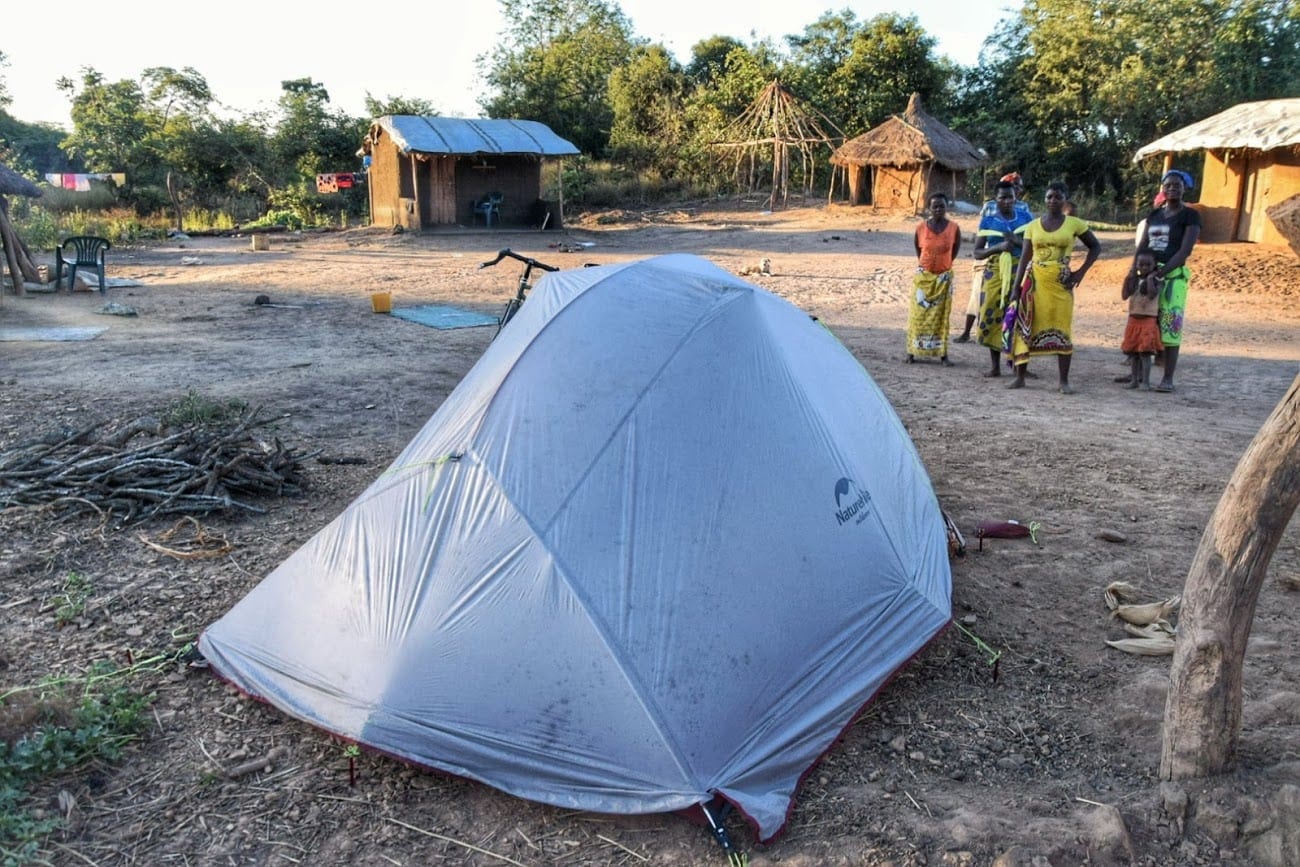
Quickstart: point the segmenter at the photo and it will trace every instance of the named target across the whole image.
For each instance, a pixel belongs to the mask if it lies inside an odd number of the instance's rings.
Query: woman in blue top
[[[1004,179],[995,187],[994,210],[982,217],[977,232],[974,253],[975,259],[984,262],[977,314],[978,328],[978,342],[989,349],[991,366],[985,377],[1000,376],[999,360],[1003,346],[1002,325],[1023,243],[1022,228],[1034,220],[1027,208],[1019,208],[1013,183]]]
[[[985,279],[986,268],[982,267],[977,263],[973,273],[973,279],[967,307],[964,328],[961,334],[954,341],[960,343],[970,342],[972,329],[980,315],[981,293]],[[1033,214],[1028,204],[1022,200],[1024,191],[1023,178],[1017,171],[1002,176],[997,184],[998,189],[1004,184],[1010,184],[1013,191],[1013,207],[1016,218],[1025,223],[1033,221]],[[995,187],[995,198],[985,202],[980,213],[981,220],[998,215],[1001,207],[996,197]]]

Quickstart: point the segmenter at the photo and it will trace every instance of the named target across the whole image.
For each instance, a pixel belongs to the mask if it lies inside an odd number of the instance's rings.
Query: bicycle
[[[494,335],[493,340],[518,311],[526,299],[527,293],[533,287],[529,280],[533,269],[538,268],[545,271],[552,272],[560,270],[558,267],[549,265],[529,257],[523,256],[506,248],[499,251],[497,255],[493,260],[482,263],[478,266],[479,270],[496,265],[506,258],[512,258],[523,263],[525,267],[519,279],[515,296],[507,302],[502,314],[497,321],[497,329]]]

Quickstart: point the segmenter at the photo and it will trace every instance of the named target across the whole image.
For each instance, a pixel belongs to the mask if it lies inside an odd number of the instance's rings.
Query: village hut
[[[1244,241],[1269,244],[1300,243],[1300,237],[1292,238],[1294,218],[1288,222],[1282,215],[1295,213],[1300,201],[1300,118],[1300,97],[1242,103],[1164,136],[1138,149],[1133,162],[1162,157],[1162,173],[1173,167],[1176,155],[1204,151],[1203,165],[1195,194],[1202,220],[1201,240],[1213,242]]]
[[[8,195],[18,195],[34,198],[42,196],[42,192],[36,185],[4,165],[0,163],[0,245],[4,252],[4,263],[7,267],[15,294],[23,294],[25,281],[38,282],[39,276],[28,249],[18,237],[9,217]],[[4,269],[0,267],[0,279]]]
[[[844,136],[825,115],[804,104],[777,79],[773,79],[743,113],[728,124],[720,141],[713,144],[715,148],[729,152],[734,159],[735,177],[746,185],[751,195],[761,184],[759,168],[764,164],[771,169],[771,190],[767,203],[769,208],[788,204],[793,153],[799,156],[798,179],[803,184],[802,195],[806,196],[814,188],[817,153],[833,149]]]
[[[850,204],[870,204],[879,209],[906,209],[914,212],[924,209],[928,193],[942,192],[954,199],[960,198],[965,189],[967,172],[983,164],[987,158],[986,153],[923,110],[919,93],[912,93],[903,115],[894,115],[869,131],[849,140],[834,151],[830,161],[846,173]]]
[[[557,229],[562,221],[562,197],[543,202],[542,167],[544,160],[580,154],[576,147],[537,121],[497,119],[470,119],[392,114],[373,121],[359,153],[369,158],[367,180],[372,225],[418,230],[447,225],[544,225]]]

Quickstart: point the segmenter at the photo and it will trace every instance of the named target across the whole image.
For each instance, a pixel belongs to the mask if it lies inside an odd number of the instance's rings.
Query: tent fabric
[[[896,413],[856,359],[825,329],[789,303],[694,256],[670,255],[627,263],[551,273],[541,279],[526,304],[397,459],[367,490],[200,636],[200,649],[219,676],[313,725],[409,761],[478,780],[522,798],[599,813],[654,813],[688,808],[720,796],[737,806],[766,840],[782,829],[799,780],[892,674],[950,621],[951,583],[944,520],[924,468]]]

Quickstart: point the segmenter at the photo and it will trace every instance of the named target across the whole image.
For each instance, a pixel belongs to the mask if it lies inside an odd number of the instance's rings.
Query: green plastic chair
[[[64,240],[55,250],[56,267],[55,278],[55,289],[60,287],[63,273],[66,267],[68,274],[68,290],[74,289],[76,275],[78,268],[95,271],[98,275],[99,289],[102,295],[106,291],[105,252],[111,247],[111,243],[105,238],[93,236],[73,236]]]

